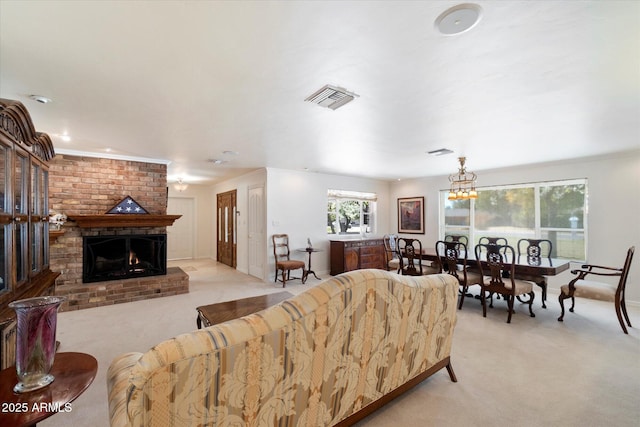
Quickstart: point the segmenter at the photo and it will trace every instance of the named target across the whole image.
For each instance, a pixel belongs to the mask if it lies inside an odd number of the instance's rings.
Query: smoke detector
[[[311,102],[330,109],[334,110],[348,103],[360,95],[346,91],[344,88],[328,85],[326,85],[305,99],[305,101]]]
[[[456,35],[467,31],[474,27],[479,21],[482,15],[482,10],[480,6],[476,4],[467,3],[457,5],[450,8],[445,11],[436,19],[435,24],[436,29],[445,35]]]

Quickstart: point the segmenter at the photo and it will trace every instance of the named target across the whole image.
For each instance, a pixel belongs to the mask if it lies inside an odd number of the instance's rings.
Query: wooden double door
[[[237,264],[237,225],[236,221],[237,209],[237,191],[234,190],[217,194],[217,261],[231,267],[236,268]]]

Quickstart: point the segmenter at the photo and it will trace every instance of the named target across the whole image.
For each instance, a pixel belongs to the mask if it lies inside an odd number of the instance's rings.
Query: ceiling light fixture
[[[52,99],[42,96],[33,94],[28,96],[31,99],[39,103],[43,104],[47,104],[52,102]]]
[[[179,192],[181,192],[187,189],[188,187],[188,185],[183,183],[183,182],[182,178],[178,178],[176,183],[174,185],[174,189],[175,189]]]
[[[346,91],[346,89],[330,85],[326,85],[305,99],[305,101],[311,102],[330,109],[334,110],[350,102],[360,95]]]
[[[207,161],[216,165],[220,165],[226,163],[227,163],[227,161],[220,159],[208,159]]]
[[[451,184],[448,199],[451,200],[456,200],[477,199],[478,195],[476,189],[476,185],[477,175],[472,172],[467,172],[465,166],[466,157],[459,157],[460,168],[457,174],[453,174],[448,177]]]
[[[482,12],[481,6],[474,4],[467,3],[465,4],[460,4],[452,7],[443,12],[435,21],[435,28],[444,35],[456,35],[467,31],[474,27],[479,22]]]

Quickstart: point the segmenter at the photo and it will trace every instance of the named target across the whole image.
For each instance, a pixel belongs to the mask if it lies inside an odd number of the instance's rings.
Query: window
[[[328,190],[327,217],[327,234],[334,234],[348,235],[361,234],[375,233],[375,215],[377,195],[374,193],[367,193],[351,191],[333,190]]]
[[[520,238],[538,238],[551,240],[554,248],[553,257],[580,260],[586,260],[586,238],[587,184],[586,179],[573,180],[536,183],[508,186],[488,187],[478,189],[478,198],[474,200],[448,200],[448,190],[442,190],[440,196],[441,202],[440,223],[441,237],[450,234],[466,235],[475,246],[481,236],[505,237],[514,248]]]

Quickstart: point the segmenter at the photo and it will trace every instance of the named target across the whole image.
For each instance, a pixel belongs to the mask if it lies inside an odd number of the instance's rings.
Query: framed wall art
[[[424,234],[424,197],[413,197],[411,198],[398,198],[398,233]]]

